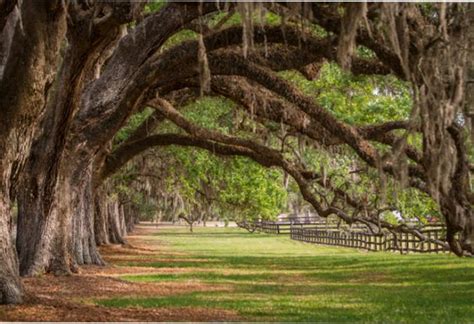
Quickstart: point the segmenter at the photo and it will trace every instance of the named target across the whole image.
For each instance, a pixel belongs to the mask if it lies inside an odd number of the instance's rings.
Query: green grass
[[[155,298],[118,298],[95,301],[108,307],[211,307],[235,310],[244,320],[267,321],[360,321],[429,323],[436,322],[474,322],[474,259],[462,259],[449,255],[411,255],[403,256],[391,253],[369,253],[350,249],[319,246],[292,241],[287,237],[262,234],[251,234],[238,229],[208,228],[197,228],[194,234],[189,234],[186,230],[166,229],[146,238],[150,245],[164,246],[166,261],[160,261],[160,254],[155,261],[125,262],[121,264],[132,266],[152,266],[157,268],[157,274],[123,276],[124,280],[142,282],[165,282],[186,283],[192,281],[227,286],[231,291],[202,291]],[[177,273],[159,273],[160,268],[186,268],[189,272]],[[187,255],[171,255],[172,252],[185,252]]]

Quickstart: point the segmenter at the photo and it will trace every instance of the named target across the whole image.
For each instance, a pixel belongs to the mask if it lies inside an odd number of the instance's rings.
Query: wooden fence
[[[311,229],[328,230],[326,231],[339,230],[344,229],[349,227],[346,225],[341,226],[334,223],[329,223],[329,224],[325,221],[314,221],[310,222],[294,221],[280,221],[276,222],[272,221],[261,221],[259,222],[254,222],[253,227],[258,231],[271,234],[291,234],[291,228]],[[356,231],[365,230],[368,228],[364,225],[360,225],[356,224],[351,226],[351,230]]]
[[[445,229],[441,227],[430,227],[419,231],[428,239],[422,241],[417,237],[410,233],[395,233],[374,234],[367,232],[332,230],[328,230],[317,228],[306,228],[293,225],[290,229],[290,234],[292,239],[311,243],[355,248],[364,249],[370,251],[398,251],[402,253],[416,252],[417,253],[430,253],[449,252],[449,249],[444,245],[435,243],[431,240],[436,240],[445,241]]]
[[[265,222],[258,222],[254,223],[254,225],[257,231],[260,231],[265,233],[274,234],[290,234],[291,228],[291,223],[283,222],[267,222],[263,221]]]
[[[262,232],[272,234],[291,234],[291,227],[297,226],[301,228],[316,228],[323,225],[325,223],[303,223],[283,222],[279,222],[264,221],[260,222],[255,222],[254,225],[255,229]]]

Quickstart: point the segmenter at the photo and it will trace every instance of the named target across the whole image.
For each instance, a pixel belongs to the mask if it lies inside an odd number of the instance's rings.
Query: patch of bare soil
[[[7,321],[231,321],[239,319],[235,312],[216,308],[188,307],[170,307],[148,308],[131,307],[125,308],[112,308],[94,305],[91,300],[95,299],[119,297],[158,297],[202,291],[231,291],[227,285],[214,285],[197,282],[176,282],[134,283],[121,280],[118,276],[128,274],[178,273],[191,271],[193,268],[157,268],[142,266],[133,266],[117,267],[117,263],[137,261],[141,263],[166,261],[170,255],[180,257],[171,259],[178,262],[186,260],[185,255],[181,254],[175,254],[171,251],[158,248],[154,245],[147,245],[146,236],[156,231],[156,229],[140,228],[133,236],[128,237],[128,244],[121,246],[117,245],[101,247],[101,252],[108,264],[104,267],[92,266],[85,266],[81,268],[79,273],[71,276],[56,277],[52,275],[23,279],[26,292],[25,303],[21,305],[0,306],[0,321]]]

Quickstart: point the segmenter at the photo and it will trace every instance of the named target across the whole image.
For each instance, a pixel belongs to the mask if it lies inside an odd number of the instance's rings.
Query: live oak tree
[[[4,1],[0,4],[1,12],[0,26],[1,30],[0,54],[0,96],[1,100],[0,119],[0,169],[1,173],[0,192],[0,303],[16,303],[21,301],[22,288],[18,275],[18,261],[10,233],[11,211],[11,203],[18,189],[18,180],[21,169],[27,158],[39,117],[47,107],[47,99],[45,95],[51,88],[58,65],[57,59],[66,29],[65,22],[66,9],[61,1],[42,2],[26,1],[18,3],[14,1]]]
[[[172,4],[142,22],[125,36],[124,24],[136,19],[140,13],[144,3],[117,2],[113,3],[71,3],[68,15],[77,15],[78,21],[71,21],[70,36],[59,78],[58,84],[66,87],[63,92],[58,89],[56,96],[58,105],[45,114],[43,131],[32,148],[31,169],[39,173],[37,177],[29,175],[25,180],[28,195],[19,195],[18,249],[21,274],[32,275],[47,271],[58,273],[68,273],[75,270],[77,264],[90,263],[99,264],[103,263],[97,251],[93,232],[92,191],[95,184],[92,180],[94,163],[100,163],[100,153],[136,107],[147,85],[139,71],[149,74],[149,57],[165,40],[185,23],[199,16],[199,8],[195,5]],[[41,154],[41,159],[35,157],[36,147]],[[102,90],[105,86],[108,90],[107,97]],[[43,208],[32,208],[46,204]],[[94,123],[104,123],[101,127]],[[50,148],[46,153],[43,147]],[[75,46],[76,37],[79,44]]]
[[[403,225],[395,225],[378,217],[387,207],[383,201],[370,205],[363,197],[350,193],[348,180],[338,180],[300,157],[303,150],[294,150],[295,138],[319,150],[331,153],[330,147],[338,148],[356,161],[361,172],[376,172],[384,183],[396,182],[429,195],[437,204],[447,224],[447,243],[458,256],[474,254],[474,221],[470,180],[471,165],[469,158],[472,109],[472,57],[474,16],[471,4],[320,4],[247,4],[191,3],[148,4],[134,1],[6,1],[0,2],[0,96],[1,100],[0,121],[1,183],[0,190],[0,302],[5,303],[21,302],[22,289],[18,275],[36,275],[49,271],[59,274],[68,274],[82,264],[104,264],[96,248],[98,242],[107,243],[103,233],[105,217],[101,210],[106,195],[101,194],[112,181],[107,180],[136,155],[150,148],[173,145],[202,148],[218,155],[246,157],[265,167],[279,168],[291,176],[305,200],[323,217],[335,215],[349,223],[362,222],[373,230],[416,231]],[[409,118],[357,125],[327,107],[280,71],[297,70],[307,79],[316,79],[325,61],[335,63],[352,75],[377,75],[397,78],[408,85],[412,102]],[[271,130],[278,123],[284,131],[279,143],[274,128],[271,142],[265,142],[261,136],[228,132],[199,125],[180,112],[184,99],[192,101],[205,94],[224,97],[236,103],[235,109],[247,113],[260,128]],[[155,109],[136,130],[125,139],[114,144],[114,138],[133,114],[142,111],[146,106]],[[15,200],[18,204],[17,256],[10,234],[11,206]],[[169,133],[156,132],[165,120],[174,123],[179,130]],[[107,214],[117,214],[116,205]],[[390,91],[381,86],[377,91]]]

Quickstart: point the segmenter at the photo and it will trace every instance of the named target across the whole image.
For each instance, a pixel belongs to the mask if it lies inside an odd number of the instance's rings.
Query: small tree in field
[[[185,213],[180,213],[178,217],[178,219],[182,219],[183,220],[188,224],[190,232],[193,233],[193,225],[201,218],[196,214],[191,213],[187,215],[183,214]]]

